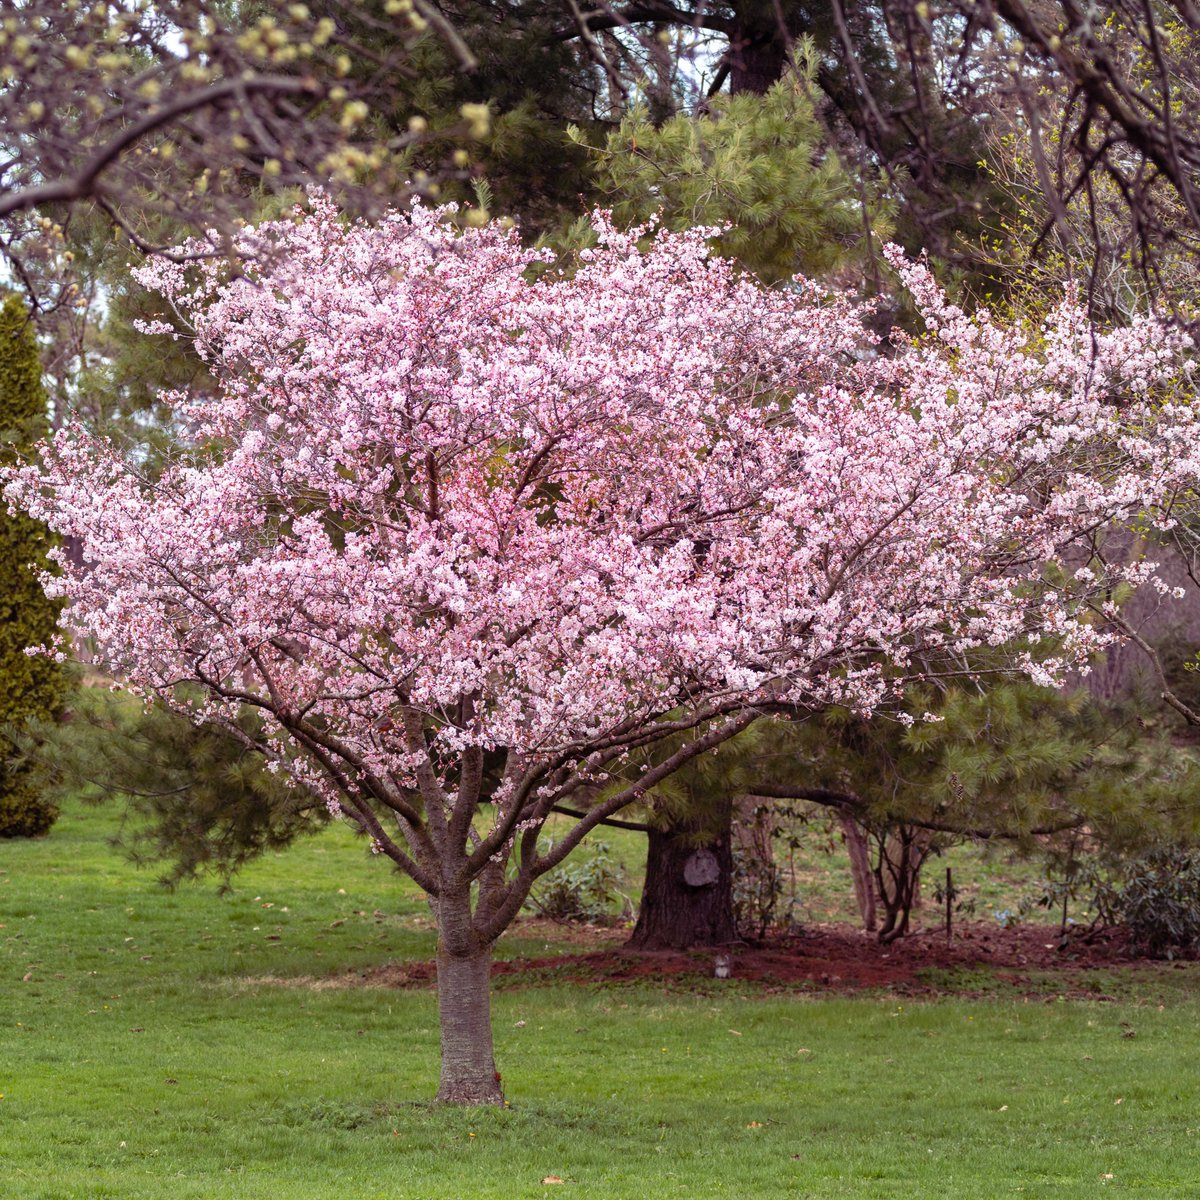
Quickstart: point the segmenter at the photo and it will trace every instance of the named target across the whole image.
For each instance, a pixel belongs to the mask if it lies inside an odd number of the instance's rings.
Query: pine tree
[[[167,863],[161,881],[169,885],[208,874],[216,876],[224,888],[243,865],[268,851],[279,850],[324,827],[330,817],[324,803],[309,790],[292,782],[286,772],[275,771],[258,746],[262,736],[262,721],[251,708],[241,713],[237,733],[211,723],[196,724],[162,705],[146,706],[126,693],[85,686],[72,699],[70,721],[33,730],[43,741],[35,762],[47,794],[91,803],[122,802],[128,815],[114,844],[137,864]]]
[[[56,628],[57,605],[45,596],[37,574],[48,566],[47,552],[52,543],[46,528],[23,513],[0,510],[0,732],[0,836],[33,836],[47,832],[57,816],[57,808],[43,796],[22,756],[17,753],[12,737],[30,720],[54,720],[62,710],[68,686],[65,668],[48,657],[27,655],[26,647],[49,641]],[[11,295],[0,306],[0,464],[9,465],[20,459],[48,428],[47,405],[34,329],[23,301]]]
[[[813,107],[814,66],[810,56],[763,95],[716,96],[701,115],[678,115],[656,126],[645,108],[634,109],[600,147],[593,150],[593,186],[623,225],[655,219],[674,230],[697,225],[720,226],[717,249],[771,284],[798,274],[826,278],[850,257],[864,257],[866,226],[885,232],[887,225],[881,205],[873,214],[864,213],[865,191],[861,191],[831,148]],[[565,240],[579,240],[587,221],[577,224]],[[573,126],[568,134],[575,144],[584,144],[584,135]]]
[[[861,720],[842,708],[828,708],[811,722],[775,726],[752,791],[767,798],[808,801],[837,812],[848,835],[856,826],[872,848],[875,898],[883,912],[882,941],[904,936],[918,893],[922,865],[945,849],[963,841],[1002,842],[1033,857],[1054,851],[1064,839],[1076,854],[1080,838],[1115,862],[1137,857],[1149,847],[1194,845],[1200,820],[1200,781],[1194,757],[1140,715],[1096,702],[1085,691],[1062,692],[1019,679],[967,686],[964,681],[942,692],[914,687],[906,697],[910,721]]]

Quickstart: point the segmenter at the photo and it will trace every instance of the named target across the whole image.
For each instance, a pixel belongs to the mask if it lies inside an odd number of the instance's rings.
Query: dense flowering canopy
[[[1179,343],[1152,321],[1101,334],[1068,299],[1041,329],[1023,333],[948,306],[924,266],[894,260],[930,331],[922,341],[884,348],[865,333],[861,311],[804,285],[768,291],[707,252],[705,229],[645,239],[596,217],[599,244],[572,275],[527,270],[539,256],[497,225],[457,232],[442,213],[418,207],[373,225],[347,223],[319,196],[306,213],[245,233],[246,244],[274,243],[265,275],[154,262],[139,274],[187,320],[219,386],[212,396],[167,396],[194,446],[156,477],[75,425],[58,433],[40,465],[16,474],[8,495],[81,545],[87,564],[47,583],[66,599],[63,626],[89,639],[100,661],[137,687],[169,698],[180,681],[203,684],[210,718],[249,702],[265,710],[271,752],[356,818],[384,850],[437,894],[477,875],[572,790],[594,786],[628,749],[680,728],[698,730],[684,756],[716,744],[756,712],[839,701],[869,713],[909,676],[989,647],[1041,644],[1023,665],[1046,680],[1083,661],[1103,638],[1080,604],[1108,583],[1072,548],[1107,524],[1153,507],[1195,473],[1197,429],[1189,397],[1162,394],[1177,372]],[[495,830],[472,845],[469,826],[482,793],[497,799]],[[535,838],[521,852],[530,877],[567,851],[538,857]],[[592,809],[608,813],[637,793],[627,788]]]

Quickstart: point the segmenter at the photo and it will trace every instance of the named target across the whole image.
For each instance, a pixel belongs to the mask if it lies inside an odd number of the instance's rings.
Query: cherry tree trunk
[[[719,831],[703,844],[698,846],[694,829],[676,827],[650,831],[644,888],[637,922],[628,944],[635,949],[685,949],[698,946],[719,946],[738,940],[733,904],[732,811]]]
[[[442,1103],[462,1105],[503,1104],[503,1094],[494,1056],[490,1004],[491,945],[479,947],[463,936],[463,911],[469,923],[469,905],[452,904],[444,898],[439,905],[439,945],[437,955],[437,981],[441,1052],[441,1073],[437,1100]]]

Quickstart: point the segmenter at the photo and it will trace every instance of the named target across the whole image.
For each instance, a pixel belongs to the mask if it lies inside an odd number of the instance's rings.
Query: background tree
[[[897,235],[911,250],[926,249],[944,266],[954,266],[977,297],[996,287],[987,257],[978,255],[979,236],[1009,201],[987,170],[986,139],[995,121],[1017,113],[1030,145],[1029,165],[1044,216],[1038,246],[1057,225],[1065,235],[1072,206],[1102,207],[1109,191],[1133,231],[1131,267],[1161,284],[1175,255],[1192,253],[1198,228],[1194,173],[1200,136],[1196,122],[1198,83],[1195,48],[1200,15],[1183,0],[1125,0],[1100,7],[1015,0],[893,0],[849,5],[840,0],[724,0],[714,3],[602,2],[585,7],[553,0],[533,0],[506,8],[514,28],[545,28],[558,10],[558,38],[576,43],[605,80],[610,122],[619,121],[630,104],[655,96],[654,123],[720,94],[765,94],[798,56],[797,48],[808,38],[817,54],[818,112],[831,146],[864,177],[875,179],[896,202]],[[691,85],[675,91],[675,110],[662,106],[672,83]]]
[[[45,596],[38,573],[49,568],[47,554],[52,543],[47,527],[20,511],[6,509],[0,516],[0,836],[31,836],[47,832],[59,811],[43,793],[24,756],[17,754],[13,739],[29,720],[56,718],[69,690],[65,667],[51,658],[26,655],[26,647],[42,645],[55,637],[59,605]],[[0,464],[10,468],[25,458],[48,427],[46,395],[42,385],[40,357],[28,309],[18,296],[9,294],[0,304]]]
[[[72,697],[68,723],[31,723],[29,740],[42,745],[36,757],[37,781],[46,795],[96,802],[118,799],[126,804],[129,819],[123,822],[119,845],[135,863],[168,863],[163,881],[172,885],[205,872],[216,873],[226,885],[241,866],[268,851],[282,849],[298,838],[325,827],[330,816],[321,798],[272,769],[256,744],[262,737],[261,719],[251,708],[241,713],[233,726],[194,722],[162,704],[146,705],[125,693],[95,686],[82,688]]]
[[[676,115],[656,125],[645,108],[634,108],[602,145],[591,150],[593,190],[621,224],[639,224],[655,219],[673,230],[705,225],[723,228],[714,241],[719,253],[734,259],[765,282],[778,283],[798,274],[829,281],[841,267],[857,278],[867,259],[866,234],[873,224],[864,207],[866,197],[828,145],[813,108],[811,70],[801,69],[774,84],[764,96],[744,94],[714,98],[699,115]],[[561,239],[568,246],[587,240],[587,222],[580,222]],[[573,126],[568,132],[574,141],[582,143],[582,134]],[[885,222],[875,221],[876,230],[886,230]]]
[[[738,796],[747,790],[763,741],[763,722],[756,723],[712,752],[690,760],[646,793],[642,806],[646,809],[647,859],[639,910],[629,946],[643,950],[686,949],[697,946],[721,946],[738,940],[739,932],[734,903],[733,809]],[[646,751],[633,754],[622,774],[626,780],[635,780],[676,753],[687,740],[668,738]]]
[[[1099,705],[1085,690],[1064,693],[1023,682],[954,687],[938,698],[919,688],[908,699],[910,722],[858,720],[835,706],[817,721],[788,728],[779,738],[781,750],[758,761],[759,778],[749,788],[755,795],[821,804],[865,831],[873,847],[874,902],[882,913],[881,940],[890,941],[905,934],[919,890],[920,872],[930,857],[960,841],[1008,842],[1036,856],[1059,835],[1087,830],[1089,838],[1122,853],[1137,853],[1172,837],[1187,842],[1200,822],[1200,779],[1190,753],[1175,748],[1162,729],[1117,708]],[[938,721],[912,720],[913,714],[934,710]]]
[[[387,0],[376,8],[323,0],[317,5],[266,2],[244,8],[199,0],[130,5],[109,0],[79,5],[39,0],[5,7],[0,66],[8,83],[0,94],[0,252],[39,310],[79,302],[73,281],[53,269],[73,207],[86,203],[140,250],[170,249],[184,229],[209,239],[191,253],[222,253],[238,221],[254,215],[246,197],[256,190],[287,191],[317,183],[337,187],[346,202],[377,206],[380,195],[391,201],[433,177],[416,175],[410,156],[425,139],[421,125],[384,129],[371,117],[374,106],[395,96],[397,79],[412,78],[411,51],[417,39],[437,34],[457,53],[459,68],[472,69],[475,61],[441,16],[423,0]],[[352,31],[367,15],[390,31],[387,44],[365,44]],[[486,112],[470,108],[458,121],[462,133],[486,129]],[[458,169],[445,159],[436,164],[439,173]]]

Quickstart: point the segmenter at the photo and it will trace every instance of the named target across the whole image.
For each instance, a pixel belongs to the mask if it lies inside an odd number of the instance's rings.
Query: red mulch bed
[[[960,995],[981,994],[968,979],[950,988],[936,972],[982,970],[997,984],[1033,996],[1079,993],[1103,999],[1086,973],[1100,968],[1140,964],[1162,970],[1172,965],[1137,958],[1130,950],[1121,931],[1110,931],[1088,941],[1077,935],[1063,947],[1056,926],[1025,925],[1007,929],[982,923],[962,923],[949,943],[941,930],[919,931],[887,946],[851,926],[825,925],[809,927],[801,934],[755,946],[730,946],[733,979],[761,984],[765,991],[789,990],[851,992],[861,989],[883,989],[911,996],[949,990]],[[497,986],[534,986],[545,983],[613,984],[643,982],[690,988],[712,981],[715,951],[632,951],[614,943],[610,931],[594,930],[589,937],[577,929],[569,940],[582,948],[602,942],[604,948],[571,953],[497,961],[492,970]],[[400,987],[431,986],[435,977],[435,964],[427,960],[374,968],[355,977],[364,984]],[[532,932],[527,926],[518,928],[518,935]]]

